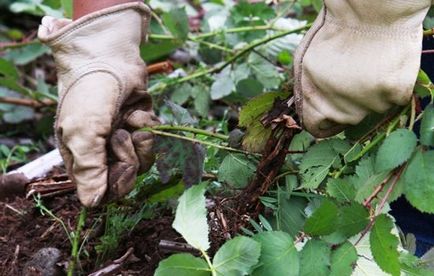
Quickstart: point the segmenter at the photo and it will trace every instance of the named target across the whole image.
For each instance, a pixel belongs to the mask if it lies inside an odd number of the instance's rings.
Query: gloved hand
[[[431,4],[431,0],[325,0],[323,8],[313,26],[306,35],[295,54],[294,64],[296,107],[305,128],[316,137],[325,137],[333,135],[343,130],[345,126],[357,124],[372,112],[383,113],[395,105],[404,105],[410,100],[419,69],[423,34],[422,23]]]
[[[133,187],[137,173],[149,170],[154,160],[152,150],[153,136],[149,133],[133,131],[146,126],[153,126],[160,123],[152,110],[152,101],[150,95],[146,93],[147,75],[145,64],[140,57],[139,46],[147,31],[150,11],[143,3],[136,2],[111,7],[85,16],[76,21],[43,17],[37,36],[53,50],[58,76],[59,103],[56,118],[55,129],[59,148],[69,174],[77,184],[78,197],[84,206],[95,206],[102,200],[108,187],[110,197],[119,197],[129,192]]]

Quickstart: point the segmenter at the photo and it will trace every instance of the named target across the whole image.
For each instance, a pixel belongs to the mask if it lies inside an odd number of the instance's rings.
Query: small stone
[[[61,255],[61,251],[56,248],[47,247],[49,248],[42,248],[32,256],[30,260],[26,263],[23,271],[23,275],[28,276],[57,276],[64,275],[61,268],[56,264],[60,261]]]

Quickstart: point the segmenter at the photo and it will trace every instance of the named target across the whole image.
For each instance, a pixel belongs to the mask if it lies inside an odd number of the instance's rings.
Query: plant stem
[[[215,270],[214,266],[213,266],[209,256],[208,255],[205,251],[201,250],[200,250],[208,265],[211,271],[212,276],[217,276],[216,270]]]
[[[200,140],[193,138],[179,135],[168,132],[159,131],[152,128],[144,128],[140,129],[143,131],[147,131],[157,135],[175,138],[178,139],[190,141],[196,143],[198,143],[212,147],[213,147],[228,151],[240,153],[248,155],[262,156],[260,154],[252,153],[246,151],[240,150],[233,148],[205,141]]]
[[[158,85],[149,89],[148,93],[154,94],[163,90],[170,85],[174,85],[179,84],[198,78],[206,76],[212,74],[217,73],[221,71],[236,61],[243,56],[251,51],[257,47],[279,38],[302,31],[311,27],[312,24],[308,24],[304,26],[296,29],[287,31],[272,35],[263,39],[257,41],[247,46],[222,64],[218,66],[204,70],[200,70],[188,76],[167,82],[165,85]]]
[[[84,207],[82,207],[80,212],[79,219],[77,225],[76,230],[73,235],[73,241],[71,254],[71,258],[70,262],[68,266],[68,270],[67,275],[69,276],[73,276],[75,268],[75,266],[78,261],[79,255],[78,256],[79,249],[80,237],[83,226],[84,226],[87,215],[87,209]]]
[[[208,131],[191,127],[181,126],[161,125],[159,126],[153,127],[154,130],[159,130],[166,131],[164,130],[171,131],[169,130],[178,131],[182,131],[196,134],[203,135],[220,139],[226,141],[229,139],[229,136]]]

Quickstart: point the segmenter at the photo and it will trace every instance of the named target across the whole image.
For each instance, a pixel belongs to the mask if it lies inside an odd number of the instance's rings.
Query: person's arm
[[[104,9],[113,6],[127,3],[140,1],[138,0],[100,0],[96,1],[82,0],[74,0],[73,3],[73,20],[75,20],[81,17],[90,13]]]

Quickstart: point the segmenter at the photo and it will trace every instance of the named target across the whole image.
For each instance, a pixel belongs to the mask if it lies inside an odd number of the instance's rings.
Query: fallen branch
[[[179,252],[196,254],[200,254],[200,251],[199,251],[190,245],[186,243],[182,243],[171,241],[165,240],[161,240],[159,243],[159,248],[163,251],[164,251],[168,253],[179,253]]]
[[[130,247],[127,251],[122,257],[118,259],[113,261],[112,263],[105,267],[93,273],[89,274],[89,276],[102,276],[117,275],[121,270],[122,266],[130,261],[133,257],[135,258],[133,254],[134,250],[134,248]]]

